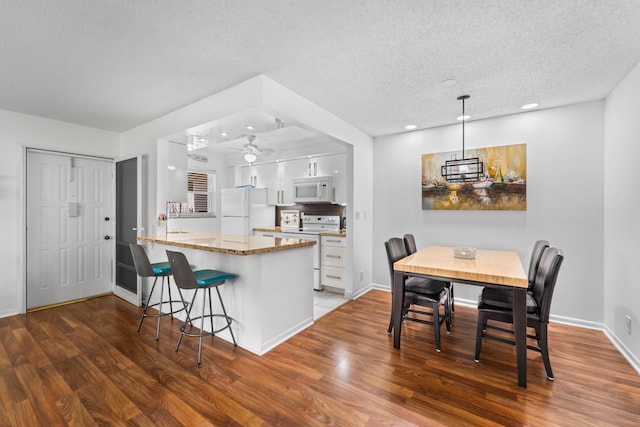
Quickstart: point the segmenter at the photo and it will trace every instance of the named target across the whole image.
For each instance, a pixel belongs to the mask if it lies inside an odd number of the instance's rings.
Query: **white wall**
[[[640,64],[617,86],[606,99],[605,110],[605,145],[604,160],[605,194],[604,202],[605,210],[604,222],[605,236],[604,270],[605,284],[604,305],[606,326],[618,339],[623,351],[630,352],[634,355],[637,368],[640,372],[640,280],[638,276],[638,262],[640,258],[640,224],[638,217],[640,202],[638,187],[638,160],[640,156],[640,121],[637,116],[640,96]],[[631,334],[626,333],[625,320],[626,315],[631,317],[632,325]]]
[[[534,240],[545,239],[564,250],[566,257],[559,276],[552,306],[552,315],[567,317],[579,323],[603,322],[603,214],[603,175],[604,101],[598,101],[564,107],[535,111],[497,118],[466,123],[465,148],[527,143],[527,211],[421,211],[421,153],[461,150],[461,124],[379,138],[374,142],[374,196],[373,281],[389,286],[389,275],[383,242],[388,238],[413,232],[419,246],[433,245],[466,246],[517,251],[526,269]],[[456,285],[456,298],[477,301],[478,287]]]
[[[118,134],[22,114],[0,110],[0,147],[2,151],[0,157],[0,210],[2,217],[0,224],[0,235],[3,243],[0,248],[0,317],[16,314],[24,309],[24,213],[24,147],[44,149],[107,157],[115,157],[118,151]]]

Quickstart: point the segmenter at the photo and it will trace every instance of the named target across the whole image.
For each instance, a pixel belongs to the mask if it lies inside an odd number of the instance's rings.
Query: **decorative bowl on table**
[[[454,255],[455,258],[468,259],[475,259],[476,255],[476,250],[475,248],[465,247],[457,247],[453,249]]]

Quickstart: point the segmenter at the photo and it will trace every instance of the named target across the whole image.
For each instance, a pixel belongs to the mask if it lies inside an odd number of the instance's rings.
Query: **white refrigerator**
[[[267,205],[267,188],[258,189],[250,187],[243,187],[241,188],[232,188],[222,189],[221,196],[221,210],[222,214],[221,223],[221,234],[252,235],[254,228],[271,228],[275,226],[275,207]]]

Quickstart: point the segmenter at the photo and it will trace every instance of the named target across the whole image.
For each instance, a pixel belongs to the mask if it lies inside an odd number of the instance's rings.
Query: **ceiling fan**
[[[248,144],[245,144],[241,150],[244,155],[244,158],[247,162],[252,163],[257,159],[257,155],[262,154],[267,155],[273,153],[274,149],[264,148],[260,148],[255,144],[253,142],[257,136],[253,135],[248,135],[247,138],[249,142]]]

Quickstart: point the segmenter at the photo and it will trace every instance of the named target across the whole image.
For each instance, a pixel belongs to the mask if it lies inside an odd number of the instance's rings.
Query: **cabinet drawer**
[[[256,231],[253,233],[258,236],[271,237],[279,238],[283,237],[282,233],[276,232]]]
[[[335,267],[344,268],[345,266],[345,249],[340,247],[321,246],[321,264]]]
[[[331,287],[345,289],[345,269],[341,268],[326,266],[322,266],[321,277],[321,284],[327,286]]]
[[[322,236],[321,237],[321,245],[324,246],[331,246],[346,247],[346,237],[323,236]]]

